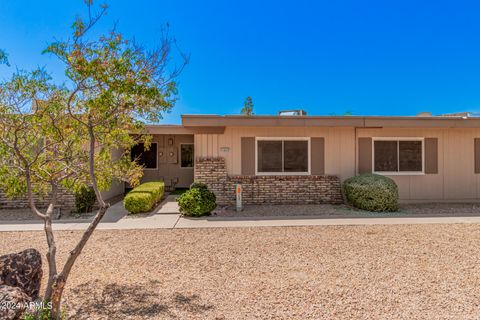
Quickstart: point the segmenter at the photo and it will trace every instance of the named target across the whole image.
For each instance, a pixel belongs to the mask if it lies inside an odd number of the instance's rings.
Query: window
[[[151,143],[149,150],[145,150],[145,147],[143,143],[139,143],[132,148],[131,153],[131,159],[136,161],[146,169],[157,169],[157,143]]]
[[[192,168],[194,165],[194,144],[180,144],[180,148],[181,166],[183,168]]]
[[[305,138],[286,139],[274,138],[261,138],[257,140],[257,174],[309,174],[309,150],[310,146],[309,139]]]
[[[374,172],[381,173],[423,173],[423,139],[421,138],[390,139],[378,138],[373,140],[373,162]]]

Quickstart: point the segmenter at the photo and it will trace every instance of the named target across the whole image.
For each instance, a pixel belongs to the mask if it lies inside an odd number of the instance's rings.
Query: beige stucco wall
[[[224,157],[226,161],[227,171],[230,175],[241,175],[241,137],[325,137],[325,174],[339,175],[341,179],[345,179],[354,175],[355,150],[354,141],[354,129],[350,128],[330,127],[331,128],[311,127],[226,127],[224,134],[195,134],[195,149],[196,157],[219,156]],[[227,152],[225,148],[229,149]]]
[[[438,137],[438,174],[432,174],[405,176],[390,176],[398,183],[401,201],[475,201],[480,200],[480,175],[474,174],[474,144],[473,139],[480,136],[480,129],[466,129],[458,128],[432,129],[374,128],[370,129],[346,127],[226,127],[224,134],[195,134],[195,153],[196,157],[220,156],[225,158],[228,174],[233,175],[241,175],[241,154],[240,145],[242,137],[325,137],[325,173],[339,176],[343,180],[354,175],[357,167],[355,137]]]
[[[390,176],[398,184],[401,200],[418,201],[441,200],[448,201],[452,200],[459,201],[475,201],[480,200],[480,175],[474,173],[474,137],[480,137],[480,129],[447,128],[437,129],[357,129],[358,137],[433,137],[438,138],[438,174],[433,174],[405,176]]]
[[[125,190],[125,186],[124,182],[120,181],[116,181],[112,183],[112,185],[109,190],[103,191],[102,190],[102,195],[105,201],[119,196],[123,194]],[[114,160],[118,160],[122,156],[123,152],[121,149],[117,149],[112,151],[112,157]]]

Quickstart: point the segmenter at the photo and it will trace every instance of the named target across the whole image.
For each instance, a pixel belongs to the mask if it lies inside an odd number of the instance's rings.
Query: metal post
[[[236,201],[236,211],[242,211],[243,207],[242,206],[242,186],[241,184],[237,184],[235,185]]]

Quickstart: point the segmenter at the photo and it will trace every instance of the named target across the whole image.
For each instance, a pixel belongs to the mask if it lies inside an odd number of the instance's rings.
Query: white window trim
[[[195,166],[195,156],[193,155],[194,162],[192,166],[190,167],[186,167],[182,166],[182,160],[181,162],[182,156],[182,145],[193,145],[193,150],[196,150],[193,142],[191,143],[180,143],[179,146],[179,156],[180,154],[179,160],[180,164],[180,168],[185,169],[193,169]],[[194,152],[196,151],[192,151]]]
[[[153,144],[157,145],[156,158],[156,167],[154,168],[148,168],[144,167],[141,169],[146,170],[158,170],[159,166],[158,165],[159,158],[158,153],[159,152],[158,143],[156,142],[151,142],[150,145],[155,145]]]
[[[295,176],[302,175],[311,175],[311,137],[255,137],[255,175],[264,175],[262,176],[273,175]],[[308,172],[258,172],[258,141],[308,141]],[[283,155],[283,148],[282,151],[282,169],[283,167],[283,160],[284,162]]]
[[[425,175],[425,146],[424,137],[372,137],[372,173],[382,175],[400,176],[413,175]],[[422,161],[421,159],[422,166],[422,170],[420,171],[375,171],[375,141],[422,141]],[[399,153],[399,144],[397,144],[397,166],[399,169],[399,160],[400,162]]]

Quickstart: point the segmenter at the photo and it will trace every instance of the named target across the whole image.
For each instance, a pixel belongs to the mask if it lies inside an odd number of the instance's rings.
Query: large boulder
[[[0,285],[7,285],[7,286],[20,288],[27,296],[34,300],[38,298],[42,276],[42,263],[41,254],[35,249],[28,249],[18,253],[8,254],[0,257]]]
[[[19,319],[28,308],[29,304],[32,300],[23,290],[19,288],[6,285],[0,285],[0,299],[1,303],[0,308],[0,319],[10,320]]]

